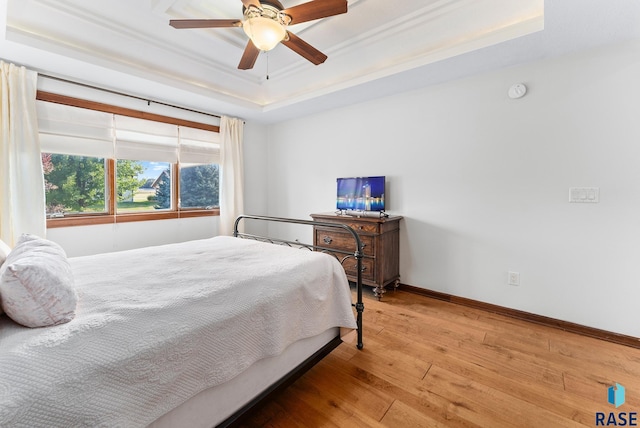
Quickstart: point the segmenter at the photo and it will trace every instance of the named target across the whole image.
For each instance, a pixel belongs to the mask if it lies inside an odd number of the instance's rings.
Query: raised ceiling
[[[534,35],[548,31],[545,25],[554,25],[553,6],[562,19],[566,9],[538,0],[405,0],[394,2],[378,0],[348,0],[348,13],[291,27],[288,29],[329,56],[328,61],[316,67],[281,44],[269,53],[261,53],[253,70],[238,70],[237,66],[248,39],[241,28],[176,30],[168,25],[168,20],[205,18],[236,19],[242,17],[242,2],[238,0],[112,0],[108,1],[66,0],[3,0],[7,5],[4,43],[19,46],[69,59],[79,67],[47,67],[47,63],[33,55],[18,56],[16,60],[41,71],[88,83],[103,83],[80,65],[85,64],[158,83],[194,97],[211,99],[210,108],[248,118],[267,121],[282,120],[302,113],[366,98],[364,92],[377,91],[382,94],[391,90],[387,83],[396,81],[399,90],[410,89],[413,85],[468,73],[522,62],[530,56],[543,56],[539,48],[527,41]],[[490,61],[479,56],[464,70],[448,70],[442,65],[456,58],[473,59],[474,52],[489,52]],[[561,0],[560,3],[578,4],[600,2],[611,6],[607,0]],[[302,0],[282,0],[286,8],[306,2]],[[505,45],[503,53],[492,53],[489,47]],[[111,89],[120,89],[118,81],[110,78]],[[532,52],[517,51],[518,43]],[[610,29],[619,33],[620,27]],[[618,0],[630,4],[632,0]]]

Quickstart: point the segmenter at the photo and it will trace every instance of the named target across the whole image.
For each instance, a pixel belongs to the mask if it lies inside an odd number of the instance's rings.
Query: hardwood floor
[[[358,351],[353,344],[343,343],[312,369],[244,422],[247,427],[520,427],[545,427],[596,426],[596,413],[640,412],[640,350],[425,297],[402,291],[385,293],[382,303],[369,296],[365,301],[364,324],[364,350]],[[607,402],[607,388],[617,382],[626,388],[626,402],[617,409]]]

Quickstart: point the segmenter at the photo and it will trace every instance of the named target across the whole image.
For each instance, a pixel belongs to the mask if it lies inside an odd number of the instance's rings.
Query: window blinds
[[[120,159],[139,160],[174,163],[178,162],[178,127],[174,125],[129,117],[116,115],[114,119],[115,143],[115,158]]]
[[[39,131],[42,151],[48,153],[58,153],[85,156],[175,163],[179,161],[186,163],[219,163],[219,134],[214,132],[126,116],[118,115],[43,101],[37,101]]]
[[[219,163],[220,157],[219,133],[181,126],[179,128],[179,158],[181,163]]]
[[[113,135],[113,114],[63,105],[38,101],[37,106],[38,121],[41,150],[46,153],[56,153],[105,158],[114,158]]]

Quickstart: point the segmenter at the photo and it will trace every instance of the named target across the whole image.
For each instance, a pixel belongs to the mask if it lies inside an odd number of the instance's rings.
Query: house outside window
[[[117,213],[131,213],[160,210],[168,210],[172,208],[172,200],[171,175],[172,167],[171,163],[129,160],[117,159],[116,164]]]

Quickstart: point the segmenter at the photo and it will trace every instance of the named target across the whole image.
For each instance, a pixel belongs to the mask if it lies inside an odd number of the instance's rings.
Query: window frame
[[[172,182],[172,193],[177,196],[172,199],[172,205],[170,210],[159,212],[127,213],[117,214],[116,205],[117,201],[116,190],[116,158],[108,158],[105,165],[106,171],[105,189],[107,209],[106,213],[100,213],[90,214],[86,213],[68,214],[63,217],[46,219],[47,228],[65,227],[158,220],[215,216],[221,215],[219,207],[211,209],[195,208],[181,209],[178,204],[179,186],[179,163],[171,163],[173,177]],[[38,100],[115,114],[204,130],[220,133],[219,126],[197,122],[106,104],[38,90],[36,98]]]

